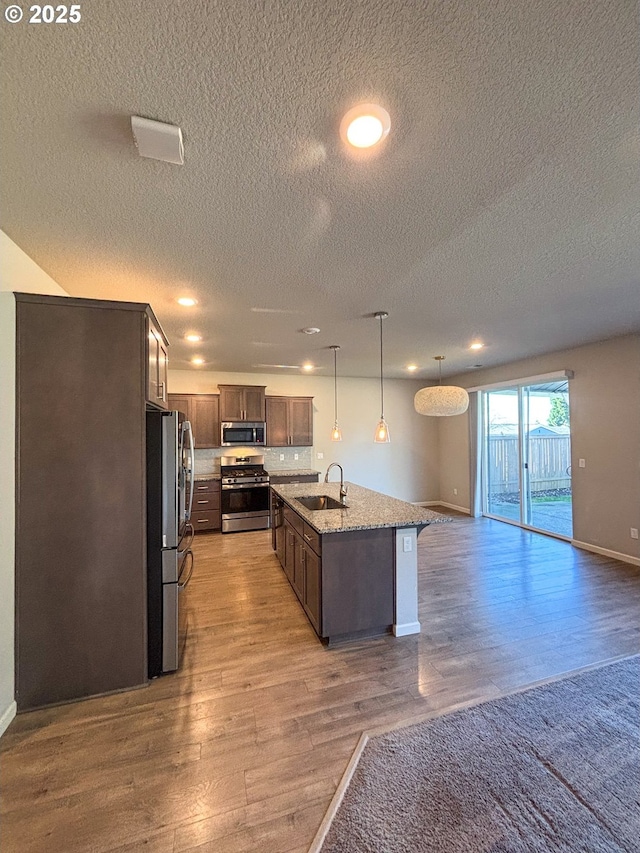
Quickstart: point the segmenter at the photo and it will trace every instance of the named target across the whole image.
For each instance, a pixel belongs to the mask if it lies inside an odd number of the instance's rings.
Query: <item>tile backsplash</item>
[[[247,448],[237,448],[230,447],[226,448],[195,449],[195,469],[196,477],[220,472],[220,457],[224,455],[236,455],[238,450],[242,452],[238,455],[249,454],[264,455],[266,470],[283,470],[312,469],[313,452],[311,447],[293,447],[261,448],[257,447]],[[294,459],[296,454],[299,459]],[[283,456],[283,461],[279,458]]]

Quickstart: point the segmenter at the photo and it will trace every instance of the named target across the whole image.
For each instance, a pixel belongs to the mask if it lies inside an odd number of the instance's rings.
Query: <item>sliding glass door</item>
[[[572,509],[568,380],[557,381],[483,391],[483,434],[482,439],[483,471],[483,510],[485,515],[568,538],[572,538]]]
[[[484,472],[485,490],[485,514],[520,522],[521,518],[521,465],[519,435],[520,411],[518,388],[508,388],[492,391],[484,392],[485,436]]]

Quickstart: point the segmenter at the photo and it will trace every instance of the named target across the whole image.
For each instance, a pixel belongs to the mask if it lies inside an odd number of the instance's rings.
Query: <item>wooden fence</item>
[[[529,467],[531,492],[570,488],[571,480],[568,470],[571,463],[570,452],[570,437],[566,435],[529,437]],[[509,436],[490,436],[488,442],[488,479],[490,494],[514,493],[519,490],[519,469],[518,438]]]

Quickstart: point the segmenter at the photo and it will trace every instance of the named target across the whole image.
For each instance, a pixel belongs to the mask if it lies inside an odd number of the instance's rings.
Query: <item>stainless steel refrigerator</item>
[[[150,678],[179,669],[188,629],[186,591],[193,572],[193,554],[191,550],[193,531],[190,521],[194,487],[194,442],[190,423],[178,412],[146,411],[147,530],[148,651],[148,673]]]

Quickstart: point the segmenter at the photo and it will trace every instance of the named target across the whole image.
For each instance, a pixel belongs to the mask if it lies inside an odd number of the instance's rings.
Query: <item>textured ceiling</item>
[[[639,45],[636,0],[466,0],[422,2],[282,0],[242,2],[92,0],[81,5],[83,20],[77,25],[2,24],[2,229],[72,295],[151,302],[172,343],[172,366],[184,367],[192,354],[202,354],[211,369],[260,372],[256,365],[315,363],[332,373],[331,343],[341,344],[339,372],[356,376],[377,375],[378,326],[371,313],[385,309],[385,375],[406,377],[405,364],[418,363],[418,376],[437,376],[433,355],[445,354],[444,376],[478,363],[488,366],[640,329],[640,226]],[[376,154],[358,157],[345,150],[337,131],[342,113],[361,100],[381,103],[391,114],[391,133]],[[139,158],[129,125],[131,113],[181,125],[185,143],[184,167]],[[200,300],[196,309],[179,308],[174,299],[187,292]],[[186,344],[181,337],[193,329],[205,336],[201,345]],[[466,349],[475,337],[488,345],[479,355]],[[298,330],[317,325],[322,333],[309,338]]]

